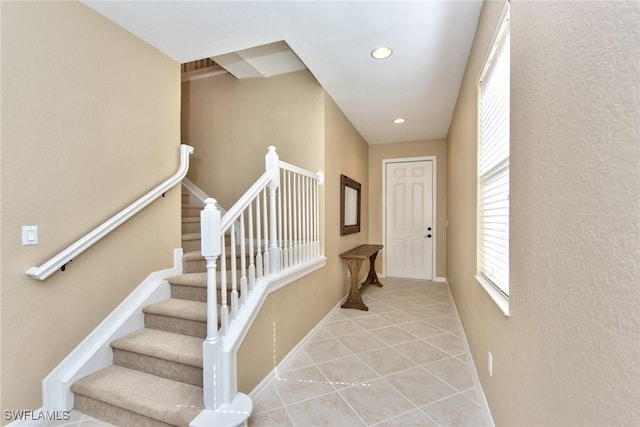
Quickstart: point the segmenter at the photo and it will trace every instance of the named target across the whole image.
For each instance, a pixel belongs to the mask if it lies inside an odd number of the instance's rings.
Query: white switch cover
[[[22,242],[23,246],[30,245],[38,245],[38,226],[22,226]]]

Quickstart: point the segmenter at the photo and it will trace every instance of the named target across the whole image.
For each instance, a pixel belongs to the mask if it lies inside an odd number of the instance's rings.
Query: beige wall
[[[474,280],[475,258],[475,112],[475,80],[499,13],[500,4],[485,4],[449,135],[449,202],[448,277],[496,425],[636,425],[640,416],[638,405],[639,387],[640,294],[638,290],[640,178],[639,107],[636,94],[640,88],[640,8],[637,2],[584,2],[578,3],[513,1],[511,18],[511,276],[510,317],[505,318]],[[487,351],[493,352],[494,376],[487,375]]]
[[[195,165],[189,173],[190,179],[228,208],[264,172],[264,156],[268,145],[275,145],[282,160],[312,170],[325,172],[325,182],[321,189],[322,229],[324,233],[323,252],[327,257],[326,267],[270,295],[263,306],[238,353],[238,382],[240,391],[249,393],[274,367],[274,345],[278,364],[340,300],[347,292],[347,270],[336,255],[365,241],[368,224],[367,211],[362,212],[363,232],[345,237],[339,237],[339,175],[344,173],[368,185],[367,145],[307,70],[263,79],[238,80],[227,74],[183,83],[182,140],[195,146]],[[368,199],[365,192],[362,205],[367,207]]]
[[[187,176],[227,209],[243,194],[264,171],[264,157],[270,144],[276,146],[280,159],[314,171],[323,170],[323,90],[307,70],[263,79],[237,79],[229,73],[182,83],[182,141],[194,146],[193,164]]]
[[[420,141],[386,144],[369,145],[369,208],[370,214],[369,241],[383,244],[382,201],[383,173],[383,160],[390,159],[431,156],[436,156],[436,222],[436,254],[435,277],[445,278],[446,272],[446,237],[447,193],[447,151],[446,140],[426,140]],[[376,262],[378,272],[384,273],[384,249],[382,254]]]
[[[180,79],[179,65],[78,2],[2,2],[2,120],[1,127],[2,237],[1,284],[2,306],[2,403],[2,410],[34,409],[41,406],[41,380],[152,271],[172,267],[173,249],[180,246],[180,198],[178,190],[172,190],[122,227],[75,259],[64,272],[58,272],[43,282],[28,278],[24,273],[28,268],[40,264],[175,172],[178,166]],[[21,225],[39,225],[40,243],[36,246],[21,246]]]
[[[347,270],[339,258],[338,254],[366,241],[366,232],[343,237],[339,236],[339,221],[340,173],[346,173],[367,185],[366,144],[326,93],[323,110],[324,136],[324,164],[325,182],[321,189],[323,193],[324,223],[322,229],[324,233],[324,253],[328,261],[325,267],[297,282],[280,289],[269,296],[241,347],[238,354],[238,373],[239,389],[248,394],[274,367],[274,349],[276,354],[276,364],[280,362],[340,300],[348,290]],[[363,211],[362,222],[365,230],[368,223],[368,214]],[[363,201],[365,207],[367,202],[365,193]]]

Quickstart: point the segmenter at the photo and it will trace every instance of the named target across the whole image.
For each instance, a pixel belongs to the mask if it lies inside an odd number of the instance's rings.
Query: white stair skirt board
[[[110,313],[108,317],[91,332],[42,382],[43,394],[43,410],[70,410],[74,407],[73,394],[70,390],[71,384],[78,379],[108,366],[112,364],[113,353],[109,343],[113,340],[144,328],[144,315],[141,307],[170,298],[170,287],[166,279],[182,273],[182,248],[174,249],[174,268],[153,272],[119,305]]]

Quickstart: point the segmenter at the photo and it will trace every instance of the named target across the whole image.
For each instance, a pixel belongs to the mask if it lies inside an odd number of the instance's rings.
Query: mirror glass
[[[355,189],[350,187],[346,187],[345,190],[345,226],[357,225],[357,207],[358,193]]]
[[[341,175],[341,196],[340,205],[341,235],[345,235],[360,232],[361,197],[361,184],[354,180],[344,175]]]

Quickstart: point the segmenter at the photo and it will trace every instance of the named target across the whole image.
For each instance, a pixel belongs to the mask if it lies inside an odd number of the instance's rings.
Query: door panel
[[[386,275],[393,277],[400,277],[432,280],[433,276],[433,243],[434,239],[433,208],[433,187],[432,182],[433,162],[429,160],[392,163],[386,164],[386,256]],[[427,232],[428,227],[433,229]],[[431,233],[431,238],[426,236]]]

